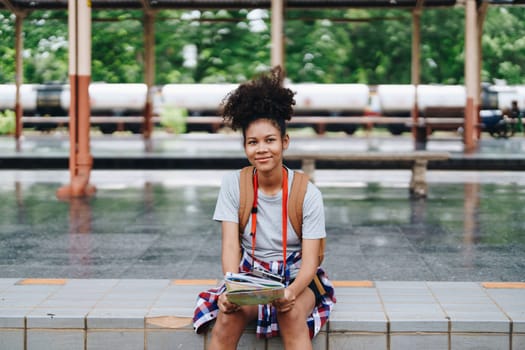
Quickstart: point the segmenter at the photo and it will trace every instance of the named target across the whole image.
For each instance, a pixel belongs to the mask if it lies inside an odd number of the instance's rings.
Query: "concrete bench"
[[[196,294],[217,285],[215,280],[119,279],[28,279],[0,278],[0,349],[13,350],[101,350],[124,349],[129,350],[206,349],[210,334],[198,335],[194,333],[191,322]],[[525,283],[429,282],[334,281],[337,303],[327,324],[313,341],[314,350],[341,349],[395,350],[443,349],[465,350],[478,349],[516,350],[525,348]],[[281,339],[277,337],[269,340],[256,339],[253,325],[249,325],[242,336],[238,349],[252,349],[271,350],[282,349]]]
[[[300,160],[302,163],[301,169],[315,182],[315,177],[316,161],[322,160],[325,161],[341,161],[364,162],[410,162],[412,173],[409,188],[411,195],[418,197],[425,197],[427,193],[426,170],[429,161],[442,161],[450,158],[450,154],[446,152],[418,151],[412,151],[410,152],[352,152],[348,153],[338,152],[291,152],[285,154],[285,160]]]

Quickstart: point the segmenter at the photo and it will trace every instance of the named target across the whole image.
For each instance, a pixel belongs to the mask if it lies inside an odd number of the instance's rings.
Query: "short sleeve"
[[[317,239],[326,237],[326,235],[324,205],[321,191],[312,183],[309,183],[303,204],[303,218],[302,237],[305,239]]]
[[[234,172],[230,172],[224,175],[219,192],[215,209],[213,216],[213,220],[218,221],[225,221],[238,223],[240,190],[239,188],[240,174],[240,170]]]

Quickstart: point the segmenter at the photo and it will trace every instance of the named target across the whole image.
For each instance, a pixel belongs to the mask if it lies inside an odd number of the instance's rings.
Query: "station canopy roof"
[[[252,8],[271,8],[271,0],[91,0],[92,9],[149,9],[153,10],[170,9],[229,9]],[[465,0],[345,0],[284,0],[286,8],[301,8],[305,9],[312,8],[405,8],[413,8],[422,4],[423,7],[447,7],[464,4]],[[0,0],[0,10],[20,11],[21,10],[59,10],[67,9],[68,0]],[[506,5],[510,5],[525,4],[525,0],[488,0],[489,4]]]

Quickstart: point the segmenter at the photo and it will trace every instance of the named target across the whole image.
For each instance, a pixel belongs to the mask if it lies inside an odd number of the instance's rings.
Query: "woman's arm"
[[[295,296],[299,295],[310,283],[313,279],[318,267],[319,259],[320,239],[302,239],[302,258],[301,267],[294,281],[288,288],[292,291]]]
[[[280,312],[285,312],[291,310],[295,303],[296,298],[306,289],[313,279],[317,270],[319,259],[318,259],[320,244],[320,239],[303,239],[302,244],[302,258],[301,267],[296,278],[293,283],[286,288],[284,297],[275,301],[274,304]]]
[[[223,274],[230,272],[239,273],[240,258],[241,259],[238,227],[238,223],[223,221],[222,224],[222,264]],[[221,311],[227,314],[237,312],[240,308],[240,306],[229,302],[224,293],[219,296],[218,304],[220,311]]]
[[[226,274],[226,272],[232,272],[236,273],[239,272],[239,268],[241,257],[240,241],[238,223],[223,221],[222,224],[222,265],[223,273]]]

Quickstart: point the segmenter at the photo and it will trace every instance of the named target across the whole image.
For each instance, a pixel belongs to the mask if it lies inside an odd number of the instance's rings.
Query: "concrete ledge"
[[[143,280],[121,279],[0,279],[0,349],[18,350],[105,349],[205,349],[208,335],[196,335],[193,331],[191,320],[195,298],[198,293],[217,284],[216,280]],[[525,349],[525,283],[421,282],[335,281],[338,302],[328,324],[314,341],[314,349],[368,349],[372,350],[417,349]],[[254,327],[248,327],[241,340],[240,349],[280,349],[280,338],[267,341],[255,339]]]

